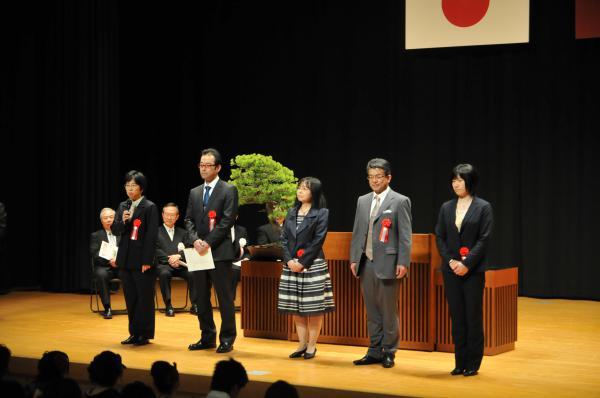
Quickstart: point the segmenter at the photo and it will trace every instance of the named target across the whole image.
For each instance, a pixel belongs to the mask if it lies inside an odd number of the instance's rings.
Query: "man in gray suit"
[[[411,204],[409,198],[392,190],[389,186],[392,177],[390,164],[386,159],[374,158],[367,163],[367,178],[372,191],[358,198],[350,252],[350,264],[353,275],[360,279],[367,315],[367,325],[370,338],[370,344],[367,353],[363,358],[354,361],[354,365],[365,365],[381,363],[384,368],[394,367],[394,359],[399,341],[398,296],[399,280],[406,275],[410,262],[410,254],[412,239],[411,216]]]

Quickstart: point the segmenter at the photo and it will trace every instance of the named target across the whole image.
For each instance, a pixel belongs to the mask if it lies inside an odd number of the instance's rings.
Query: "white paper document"
[[[116,257],[118,249],[118,247],[105,241],[102,241],[99,253],[99,257],[103,258],[110,261],[111,260]]]
[[[194,248],[185,248],[184,251],[186,260],[185,264],[189,271],[194,271],[214,269],[215,267],[214,263],[211,248],[205,254],[201,256]]]

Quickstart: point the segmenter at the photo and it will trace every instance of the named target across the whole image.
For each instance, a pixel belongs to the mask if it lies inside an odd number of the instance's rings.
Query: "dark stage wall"
[[[2,160],[2,201],[8,203],[10,272],[8,286],[39,286],[47,290],[72,291],[88,286],[87,248],[89,233],[99,228],[98,213],[103,206],[116,206],[124,197],[121,176],[131,168],[143,170],[149,178],[148,197],[159,204],[174,200],[184,209],[189,189],[201,182],[196,167],[200,149],[211,146],[220,149],[225,159],[244,152],[270,154],[302,176],[313,175],[322,179],[331,210],[330,231],[350,231],[357,197],[368,190],[364,166],[371,157],[386,157],[393,165],[392,188],[412,198],[414,232],[432,232],[441,203],[452,197],[448,173],[456,163],[471,162],[481,171],[480,196],[493,203],[496,220],[491,256],[495,267],[520,266],[520,294],[532,296],[600,299],[600,265],[595,255],[592,226],[598,222],[592,193],[599,191],[597,158],[600,126],[600,39],[574,40],[574,2],[531,1],[530,44],[404,51],[404,1],[350,2],[236,2],[230,1],[157,3],[90,0],[49,2],[34,12],[22,4],[2,12],[1,123],[4,153],[18,154],[18,161]],[[257,222],[246,209],[239,220],[241,224]]]

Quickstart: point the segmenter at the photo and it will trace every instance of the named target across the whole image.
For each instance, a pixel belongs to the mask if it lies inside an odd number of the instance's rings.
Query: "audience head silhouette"
[[[266,391],[264,397],[267,398],[299,398],[299,395],[295,387],[287,382],[282,380],[278,380],[270,385]]]
[[[46,351],[38,363],[38,374],[37,381],[47,381],[59,379],[69,373],[69,359],[66,353],[59,351]]]
[[[210,390],[224,392],[229,394],[231,398],[237,397],[241,389],[248,383],[248,379],[246,371],[242,364],[236,361],[232,357],[228,360],[224,360],[220,361],[216,364],[211,383]]]
[[[121,392],[121,398],[157,398],[152,388],[144,383],[140,381],[134,381],[124,386]]]
[[[113,387],[121,376],[125,367],[122,363],[120,355],[110,351],[103,351],[94,357],[94,358],[88,367],[88,372],[91,383],[106,387]]]
[[[80,398],[82,395],[82,391],[78,383],[74,379],[70,378],[61,378],[53,381],[43,390],[42,397],[45,398]]]
[[[179,374],[175,363],[172,365],[165,361],[157,361],[152,364],[151,373],[155,386],[159,393],[165,395],[169,395],[173,394],[179,385]]]
[[[4,377],[4,376],[8,374],[8,368],[11,356],[11,352],[10,349],[3,344],[0,344],[0,379]]]

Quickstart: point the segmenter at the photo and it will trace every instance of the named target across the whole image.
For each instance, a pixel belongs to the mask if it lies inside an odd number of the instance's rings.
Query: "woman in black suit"
[[[313,359],[316,353],[316,345],[320,332],[324,314],[335,309],[330,275],[322,248],[327,233],[328,223],[328,211],[322,191],[322,184],[317,178],[305,177],[298,182],[296,205],[289,211],[284,222],[281,237],[284,265],[280,281],[278,296],[278,308],[280,312],[293,314],[299,341],[298,348],[288,357],[295,358]]]
[[[444,203],[441,207],[435,231],[438,249],[442,258],[442,269],[446,298],[448,302],[452,324],[452,334],[455,346],[455,367],[450,374],[454,375],[473,376],[477,374],[483,357],[484,345],[483,322],[483,296],[487,261],[486,256],[488,241],[492,230],[493,220],[492,206],[487,201],[475,196],[478,177],[476,169],[471,164],[459,164],[452,170],[451,181],[456,198]]]
[[[121,344],[143,345],[148,344],[148,340],[154,338],[155,322],[154,292],[156,276],[153,266],[155,255],[159,221],[157,206],[143,195],[146,189],[147,181],[143,173],[133,170],[125,175],[125,188],[128,199],[120,204],[117,211],[116,219],[111,228],[115,235],[121,235],[120,247],[117,253],[116,264],[119,268],[119,275],[122,281],[129,321],[129,337]]]

